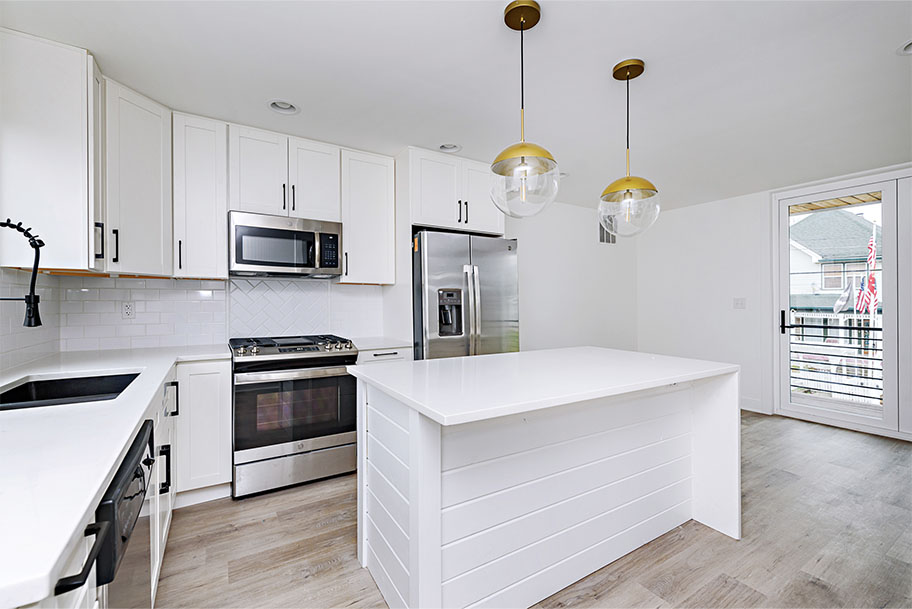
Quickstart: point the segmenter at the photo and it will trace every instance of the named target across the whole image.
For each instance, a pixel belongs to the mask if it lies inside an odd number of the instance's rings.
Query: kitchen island
[[[349,367],[358,382],[358,558],[368,568],[390,607],[527,607],[543,599],[692,518],[735,539],[740,538],[740,417],[738,399],[739,367],[735,365],[591,347],[572,348]]]

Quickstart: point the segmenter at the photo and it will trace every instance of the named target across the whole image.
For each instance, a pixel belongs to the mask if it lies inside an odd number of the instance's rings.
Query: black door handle
[[[786,323],[786,311],[781,309],[780,314],[780,333],[784,335],[787,329],[795,328],[795,326]]]
[[[78,574],[62,578],[57,581],[54,590],[54,595],[57,596],[77,589],[85,585],[94,566],[110,529],[110,521],[103,521],[88,525],[84,532],[84,536],[88,536],[95,535],[96,539],[85,561],[83,568]]]
[[[170,412],[165,412],[166,416],[174,417],[179,415],[179,381],[170,381],[164,385],[167,387],[173,387],[175,391],[175,403],[174,410]]]
[[[95,253],[94,257],[97,259],[104,259],[105,244],[104,233],[104,223],[98,222],[94,223],[95,228],[100,230],[101,240],[100,238],[101,246],[101,253]]]
[[[170,491],[171,483],[171,452],[172,448],[170,444],[162,445],[159,449],[159,456],[164,456],[167,460],[165,472],[166,474],[166,480],[160,485],[159,494],[166,494]]]
[[[119,229],[113,229],[112,231],[115,241],[115,250],[114,255],[111,261],[115,263],[119,262]]]
[[[458,215],[458,222],[462,224],[462,202],[460,199],[457,203],[459,217]]]
[[[291,185],[292,197],[292,211],[294,211],[296,207],[296,203],[295,186],[294,184]]]
[[[469,203],[470,202],[466,201],[464,202],[465,206],[465,223],[468,224],[469,222]]]
[[[286,208],[286,184],[284,183],[282,184],[283,198],[283,210],[287,209]]]

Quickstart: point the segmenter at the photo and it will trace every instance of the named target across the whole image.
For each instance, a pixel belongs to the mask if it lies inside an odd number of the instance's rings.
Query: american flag
[[[876,263],[876,244],[875,240],[876,236],[876,225],[874,225],[872,237],[870,239],[868,243],[867,250],[868,248],[867,264],[870,271],[874,271]]]
[[[879,305],[879,300],[874,273],[872,271],[866,278],[862,278],[862,283],[860,288],[856,297],[855,308],[856,312],[864,313],[867,309],[871,314],[875,313]]]

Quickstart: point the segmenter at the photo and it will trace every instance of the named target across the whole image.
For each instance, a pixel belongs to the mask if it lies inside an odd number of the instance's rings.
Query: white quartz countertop
[[[369,337],[357,337],[352,339],[352,342],[359,351],[363,351],[385,349],[403,349],[412,347],[411,341],[399,338],[383,336],[373,336]]]
[[[739,371],[738,365],[594,347],[567,348],[476,356],[348,366],[349,373],[399,400],[442,425],[454,425],[520,413],[586,400],[638,391],[711,377]]]
[[[173,364],[183,361],[199,361],[231,358],[226,345],[60,353],[0,373],[0,391],[24,377],[35,379],[68,376],[139,372],[139,376],[114,400],[50,406],[0,412],[0,589],[0,608],[36,602],[52,594],[54,584],[62,575],[67,552],[82,535],[81,524],[95,509],[143,420],[149,405]]]

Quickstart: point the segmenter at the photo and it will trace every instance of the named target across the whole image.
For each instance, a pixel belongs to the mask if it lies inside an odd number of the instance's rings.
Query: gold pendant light
[[[521,136],[520,141],[506,148],[496,157],[491,166],[494,179],[491,192],[492,200],[499,209],[508,216],[519,218],[531,216],[540,212],[557,197],[560,177],[557,162],[548,150],[543,147],[525,140],[524,125],[524,32],[537,24],[541,16],[540,5],[533,0],[514,0],[504,10],[504,21],[509,28],[520,32],[521,67],[521,105],[520,114]]]
[[[606,231],[617,236],[628,237],[636,235],[644,231],[654,223],[660,212],[658,189],[647,179],[630,175],[629,100],[630,81],[643,73],[645,69],[645,63],[639,59],[628,59],[617,64],[613,70],[613,78],[626,82],[627,106],[627,126],[626,175],[610,184],[601,194],[599,208],[599,221]]]

